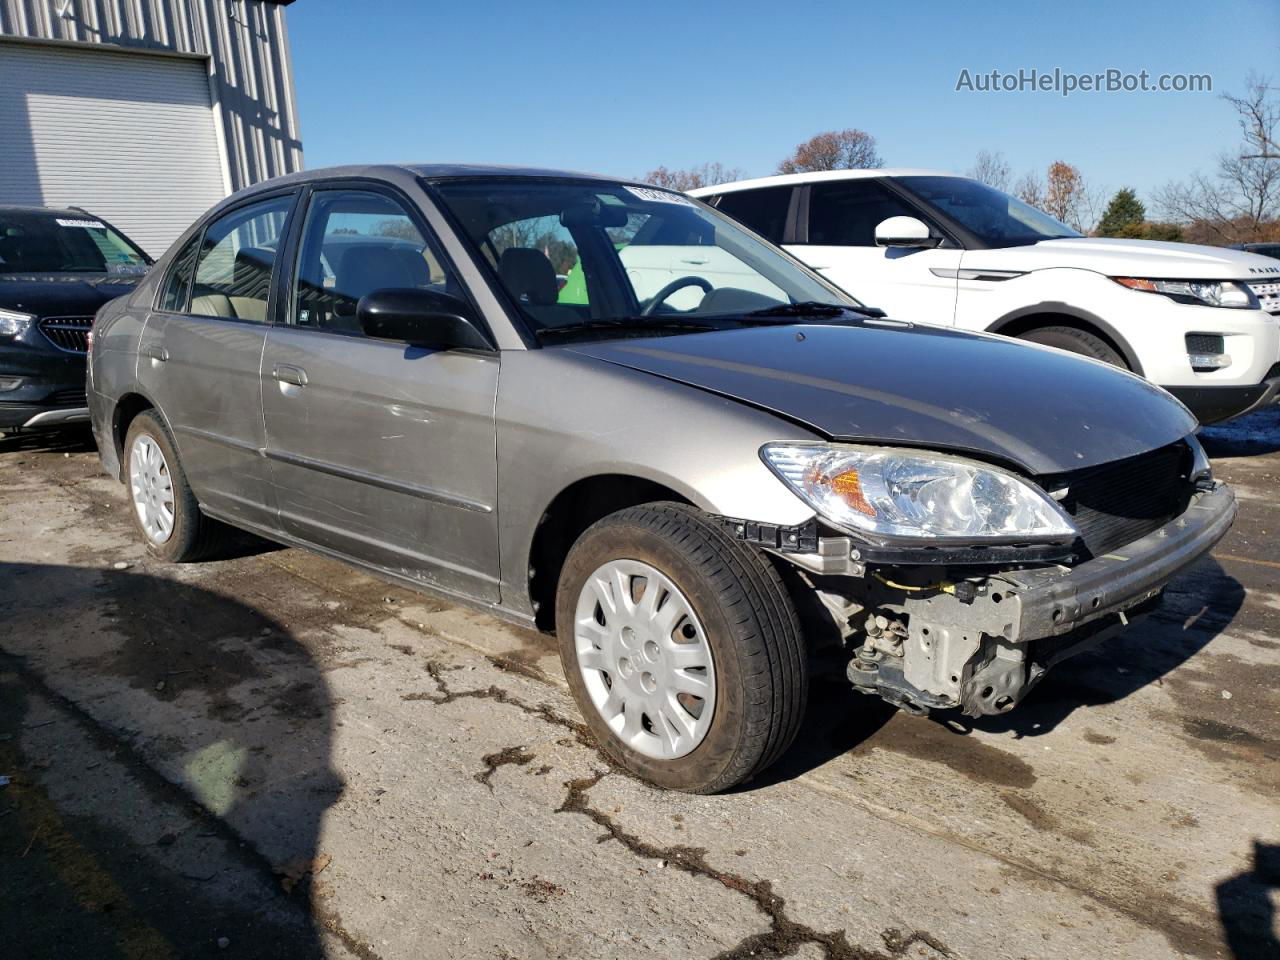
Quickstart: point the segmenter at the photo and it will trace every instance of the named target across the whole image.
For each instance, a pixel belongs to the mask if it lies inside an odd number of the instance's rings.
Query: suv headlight
[[[35,317],[29,314],[2,308],[0,308],[0,337],[16,337],[25,333],[30,327]]]
[[[1114,281],[1130,289],[1164,295],[1177,302],[1234,308],[1256,309],[1260,306],[1257,298],[1245,284],[1229,281],[1196,281],[1136,278],[1130,277],[1112,277]]]
[[[850,532],[913,540],[1016,543],[1070,541],[1077,533],[1068,515],[1046,493],[1011,472],[959,458],[919,451],[847,445],[774,443],[760,449],[763,460],[783,482],[830,523]]]

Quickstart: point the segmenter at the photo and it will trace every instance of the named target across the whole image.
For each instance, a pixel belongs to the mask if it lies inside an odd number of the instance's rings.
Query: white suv
[[[763,178],[690,191],[694,195],[777,243],[870,306],[880,307],[897,319],[995,332],[1061,348],[1123,366],[1173,392],[1205,423],[1222,421],[1276,401],[1280,394],[1280,261],[1231,249],[1164,242],[1084,237],[1036,209],[975,180],[932,171],[887,169],[823,172]]]

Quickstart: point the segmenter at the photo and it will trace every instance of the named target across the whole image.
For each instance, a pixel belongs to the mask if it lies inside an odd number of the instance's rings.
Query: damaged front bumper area
[[[1180,517],[1113,552],[1072,566],[1037,564],[978,573],[971,568],[952,568],[958,576],[945,581],[945,559],[942,566],[883,566],[861,560],[856,545],[846,538],[819,538],[813,553],[775,551],[796,565],[841,629],[845,646],[855,648],[847,673],[855,687],[916,713],[960,707],[969,716],[1008,712],[1056,663],[1100,643],[1158,605],[1165,584],[1212,548],[1228,532],[1237,508],[1231,488],[1220,484],[1196,494]]]

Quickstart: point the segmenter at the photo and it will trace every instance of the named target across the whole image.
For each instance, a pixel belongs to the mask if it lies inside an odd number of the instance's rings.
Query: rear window
[[[149,265],[144,253],[116,231],[90,215],[70,212],[65,214],[41,211],[0,211],[0,274],[93,273],[127,276],[143,274]]]
[[[792,190],[788,185],[751,190],[734,191],[723,195],[715,208],[744,224],[753,231],[776,244],[783,241]]]

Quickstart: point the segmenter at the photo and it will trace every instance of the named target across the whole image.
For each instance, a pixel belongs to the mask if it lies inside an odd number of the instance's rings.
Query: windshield
[[[0,274],[37,274],[61,272],[92,273],[132,276],[144,274],[149,264],[142,251],[107,225],[87,215],[34,211],[0,211]]]
[[[858,303],[727,218],[682,195],[660,189],[596,182],[488,178],[439,181],[433,185],[536,333],[567,328],[597,329],[604,321],[624,321],[633,328],[648,324],[667,333],[698,330],[702,321],[733,318],[794,303]]]
[[[1082,236],[1078,232],[1026,203],[977,181],[956,177],[907,176],[895,178],[895,182],[956,221],[989,247],[1004,247],[1031,244],[1044,240]]]

